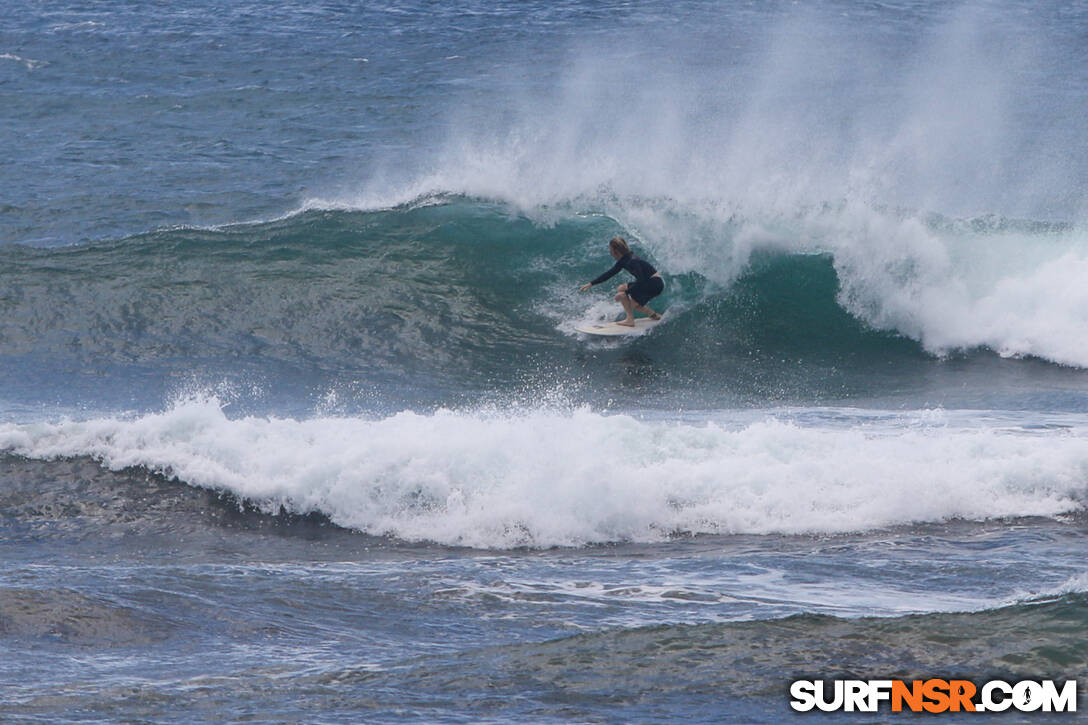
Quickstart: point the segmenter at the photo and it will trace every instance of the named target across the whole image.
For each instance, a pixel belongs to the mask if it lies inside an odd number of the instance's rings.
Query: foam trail
[[[771,418],[753,423],[642,421],[626,415],[604,416],[584,408],[568,412],[480,413],[441,411],[427,416],[406,411],[388,418],[228,419],[215,400],[188,400],[163,413],[130,420],[115,419],[0,426],[0,449],[34,458],[89,455],[111,469],[140,466],[170,474],[189,484],[228,491],[275,512],[281,505],[298,512],[320,511],[342,526],[401,538],[480,547],[575,545],[606,541],[656,541],[678,532],[705,533],[838,532],[945,519],[1057,514],[1080,508],[1088,472],[1088,427],[1051,435],[996,428],[956,428],[911,416],[846,427],[807,427]]]

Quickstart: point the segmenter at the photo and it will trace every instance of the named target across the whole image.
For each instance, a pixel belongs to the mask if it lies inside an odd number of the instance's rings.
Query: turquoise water
[[[13,721],[502,722],[782,722],[792,719],[787,688],[794,678],[1084,679],[1088,444],[1088,228],[1083,110],[1088,18],[1078,3],[841,3],[730,5],[649,1],[629,3],[213,5],[58,3],[0,10],[0,141],[5,149],[0,218],[0,635],[0,712]],[[590,340],[573,328],[619,315],[609,289],[577,290],[611,264],[605,243],[619,233],[665,274],[666,323],[631,339]],[[1036,721],[1039,715],[1006,713],[999,722]]]

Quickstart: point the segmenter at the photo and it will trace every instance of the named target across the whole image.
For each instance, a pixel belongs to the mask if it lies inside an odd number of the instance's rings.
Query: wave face
[[[708,2],[704,0],[295,2],[0,2],[0,601],[2,711],[25,722],[223,720],[377,722],[788,722],[791,678],[1088,677],[1088,187],[1084,102],[1088,95],[1088,3],[974,0]],[[577,291],[610,265],[605,242],[619,233],[666,275],[665,322],[641,337],[589,340],[575,325],[618,314],[609,287]]]
[[[308,208],[375,210],[445,193],[501,201],[541,224],[559,223],[577,214],[600,213],[615,221],[616,231],[632,236],[671,276],[691,275],[717,291],[730,290],[753,273],[766,272],[758,292],[764,326],[745,330],[749,305],[702,308],[717,324],[693,330],[722,339],[746,334],[755,343],[780,323],[781,339],[850,339],[833,353],[865,346],[858,330],[871,329],[915,340],[929,354],[942,356],[983,347],[1005,356],[1031,356],[1078,368],[1088,364],[1086,294],[1080,282],[1088,268],[1087,163],[1080,124],[1085,48],[1075,29],[1084,25],[1083,9],[1034,11],[1014,3],[842,8],[843,13],[771,4],[750,16],[733,8],[685,9],[695,29],[617,30],[608,42],[580,38],[566,45],[556,74],[482,107],[477,96],[452,94],[447,122],[421,162],[376,158],[374,174],[352,188],[309,199]],[[812,255],[829,260],[835,282],[816,269],[795,276],[788,267]],[[835,318],[831,300],[857,322],[852,329]],[[527,72],[523,62],[513,64],[512,75]]]
[[[218,82],[188,84],[180,106],[174,93],[192,58],[179,35],[151,95],[121,109],[141,135],[131,141],[101,112],[98,88],[45,48],[8,53],[7,71],[18,72],[16,101],[39,98],[43,82],[66,88],[97,134],[121,139],[79,147],[42,173],[17,142],[10,143],[28,184],[11,192],[3,241],[50,245],[97,240],[65,249],[1,246],[0,345],[21,400],[64,397],[48,383],[89,369],[173,380],[157,404],[193,377],[200,387],[228,377],[275,389],[301,370],[308,389],[355,386],[403,407],[557,388],[576,397],[625,398],[615,370],[633,380],[653,366],[654,390],[691,404],[818,403],[923,389],[919,406],[944,399],[928,393],[933,361],[982,351],[1088,368],[1088,242],[1083,129],[1084,8],[1038,8],[1011,0],[996,4],[798,7],[778,2],[749,9],[686,2],[679,12],[646,2],[603,14],[591,7],[531,3],[497,13],[444,13],[440,54],[430,44],[434,8],[417,4],[360,11],[360,51],[326,37],[340,11],[261,10],[242,47],[281,47],[280,32],[311,27],[315,41],[282,58],[298,86],[270,93],[242,72],[229,44],[213,55]],[[644,340],[607,344],[576,339],[574,322],[616,313],[605,294],[577,295],[575,289],[607,266],[605,239],[626,234],[668,276],[669,321]],[[95,48],[102,63],[119,61],[89,39],[100,34],[162,56],[162,39],[146,41],[159,18],[105,15],[84,32],[50,24],[52,38]],[[228,81],[230,116],[179,122],[174,112],[228,106],[222,81]],[[276,222],[131,233],[171,224],[221,224],[280,215]],[[500,28],[485,53],[475,46],[482,27]],[[46,133],[80,135],[54,113]],[[74,163],[94,164],[96,177],[67,173]],[[623,400],[638,403],[645,386]],[[20,118],[42,118],[32,106]]]
[[[603,211],[586,208],[549,220],[517,212],[503,203],[441,196],[385,211],[308,211],[274,222],[209,230],[165,230],[119,241],[59,249],[1,248],[7,284],[0,296],[0,347],[7,359],[163,368],[268,369],[277,366],[354,375],[386,390],[399,386],[477,393],[566,382],[596,388],[615,375],[616,350],[647,353],[670,372],[664,387],[731,391],[737,397],[812,399],[858,383],[842,377],[896,371],[908,380],[933,359],[985,347],[1004,356],[1032,356],[1069,366],[1088,367],[1088,294],[1081,283],[1088,271],[1088,235],[1079,226],[989,218],[957,220],[849,205],[798,210],[792,217],[734,215],[714,232],[642,236]],[[576,287],[608,266],[603,242],[616,233],[631,235],[637,250],[664,270],[669,283],[658,303],[671,311],[668,321],[645,339],[609,344],[582,340],[572,329],[578,321],[613,316],[619,308],[601,289],[580,296]],[[693,214],[663,200],[655,213],[690,227]],[[606,360],[587,356],[587,351],[605,351]]]
[[[1087,493],[1088,441],[1084,427],[1062,427],[1049,431],[997,424],[953,425],[941,414],[855,416],[816,411],[808,416],[682,423],[603,415],[589,411],[512,413],[439,411],[429,416],[406,412],[385,418],[228,419],[215,400],[193,400],[144,418],[0,426],[0,450],[37,459],[91,456],[113,471],[136,467],[172,476],[190,484],[231,494],[271,512],[320,513],[343,527],[404,540],[492,548],[519,546],[578,546],[596,542],[664,540],[676,535],[850,532],[918,522],[1022,516],[1052,516],[1081,509]]]

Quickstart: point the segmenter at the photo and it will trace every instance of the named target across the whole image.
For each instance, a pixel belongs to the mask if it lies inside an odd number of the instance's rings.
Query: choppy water
[[[0,713],[12,721],[509,722],[786,722],[793,678],[1086,678],[1088,495],[1088,146],[1084,145],[1088,15],[1082,3],[841,3],[730,5],[652,1],[628,3],[212,5],[58,3],[0,8],[0,471]],[[610,265],[605,241],[621,233],[666,275],[666,321],[642,337],[588,340],[574,326],[618,313],[610,294],[576,289]]]

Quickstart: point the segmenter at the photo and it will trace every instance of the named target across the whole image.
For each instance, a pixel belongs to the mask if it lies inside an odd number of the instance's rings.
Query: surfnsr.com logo
[[[979,686],[968,680],[927,679],[910,681],[896,680],[796,680],[790,686],[791,706],[795,711],[806,712],[816,709],[823,711],[875,712],[887,705],[894,712],[908,711],[933,713],[954,712],[1000,712],[1012,709],[1022,712],[1077,712],[1077,680],[1069,680],[1060,685],[1051,680],[1010,682],[991,680]]]

